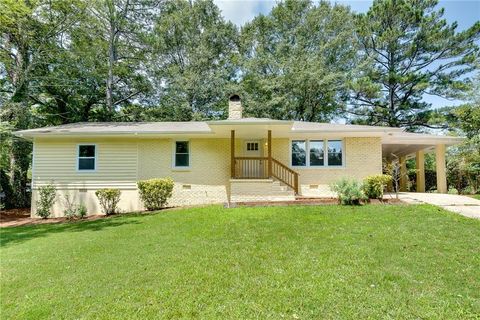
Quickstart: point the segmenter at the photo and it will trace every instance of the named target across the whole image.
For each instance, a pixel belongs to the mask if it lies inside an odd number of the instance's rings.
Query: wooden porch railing
[[[276,159],[267,157],[234,157],[234,167],[232,171],[233,175],[232,178],[241,179],[265,179],[273,177],[277,179],[292,188],[295,192],[295,194],[299,194],[298,173],[294,171]],[[268,160],[271,159],[271,162]]]
[[[273,158],[272,159],[272,176],[287,185],[291,187],[295,192],[295,194],[299,194],[299,189],[298,178],[299,174],[288,167],[279,161]]]
[[[235,157],[234,159],[235,163],[234,176],[233,178],[242,179],[264,179],[269,178],[268,171],[268,157]]]

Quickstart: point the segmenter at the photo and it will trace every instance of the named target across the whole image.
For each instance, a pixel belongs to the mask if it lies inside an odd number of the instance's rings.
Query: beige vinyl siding
[[[134,139],[65,139],[35,139],[34,166],[33,178],[35,187],[48,183],[53,182],[61,187],[70,188],[82,187],[86,188],[91,187],[99,188],[112,186],[117,187],[134,187],[137,176],[137,141]],[[77,171],[78,144],[96,144],[96,171]]]

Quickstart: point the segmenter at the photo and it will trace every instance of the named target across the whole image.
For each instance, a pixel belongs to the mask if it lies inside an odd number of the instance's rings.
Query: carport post
[[[419,192],[425,192],[425,171],[424,154],[424,150],[420,150],[416,152],[416,191]]]
[[[447,193],[446,169],[445,152],[446,148],[444,144],[438,144],[435,149],[436,151],[436,170],[437,188],[437,192],[440,193]]]
[[[407,191],[407,175],[406,160],[406,156],[402,156],[399,160],[400,164],[400,191]]]

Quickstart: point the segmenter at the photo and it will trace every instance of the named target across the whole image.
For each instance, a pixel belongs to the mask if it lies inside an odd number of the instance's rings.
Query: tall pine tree
[[[386,125],[396,127],[405,127],[411,130],[429,126],[428,121],[431,114],[431,105],[424,100],[424,95],[433,95],[448,98],[453,98],[466,88],[464,77],[475,68],[474,61],[479,49],[476,43],[480,37],[480,21],[463,32],[456,32],[457,23],[449,24],[443,19],[444,9],[436,9],[437,0],[375,0],[368,12],[357,16],[357,36],[362,48],[360,52],[362,63],[358,69],[355,79],[351,84],[352,94],[352,107],[348,110],[356,117],[356,121],[374,125]]]

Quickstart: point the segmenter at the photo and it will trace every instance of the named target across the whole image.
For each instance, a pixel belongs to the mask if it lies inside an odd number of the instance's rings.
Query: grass
[[[459,216],[431,206],[366,206],[359,207],[324,206],[320,207],[283,207],[226,209],[219,207],[172,210],[150,215],[127,215],[97,221],[1,229],[1,319],[20,319],[94,319],[196,318],[209,319],[363,319],[473,319],[480,315],[480,221]]]
[[[472,197],[476,199],[480,200],[480,194],[473,194],[475,195],[470,195],[470,197]]]

